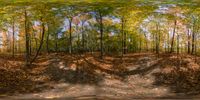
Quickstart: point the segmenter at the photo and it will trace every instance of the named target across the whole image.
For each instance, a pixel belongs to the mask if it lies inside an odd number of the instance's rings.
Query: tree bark
[[[100,24],[100,47],[101,51],[100,58],[103,59],[103,18],[101,12],[99,12]]]
[[[27,27],[28,22],[27,24],[27,11],[25,10],[24,14],[25,20],[24,21],[25,29],[25,33],[26,47],[26,59],[25,63],[26,61],[26,66],[28,66],[30,64],[29,59],[30,61],[29,48],[29,35]]]
[[[84,29],[84,25],[85,21],[82,21],[81,27],[82,37],[82,45],[83,53],[85,50],[85,42]]]
[[[170,53],[174,52],[174,40],[176,31],[176,27],[177,21],[175,19],[174,23],[173,36],[172,37],[171,48]]]
[[[70,34],[69,41],[70,41],[69,46],[69,52],[71,55],[72,51],[72,22],[73,18],[70,18],[69,21],[69,36]]]
[[[188,44],[187,42],[187,49],[189,55],[190,53],[190,40],[191,36],[190,38],[190,32],[188,27],[187,37],[188,35],[188,42],[187,40]]]
[[[58,34],[56,32],[55,37],[55,50],[57,54],[58,51]]]
[[[31,61],[30,64],[32,64],[36,59],[42,47],[44,38],[45,30],[45,25],[43,21],[42,22],[42,18],[41,17],[42,27],[42,34],[39,48],[38,49],[35,56],[34,57]]]
[[[144,33],[145,38],[146,38],[145,42],[146,48],[147,53],[148,51],[148,39],[146,33]]]
[[[121,28],[122,40],[122,56],[123,58],[124,50],[124,16],[122,16],[121,21]]]
[[[127,34],[128,33],[124,32],[124,54],[128,53],[127,52],[127,47],[126,40]]]
[[[158,24],[156,24],[156,37],[155,35],[156,41],[156,54],[159,54],[159,44],[160,40],[159,42],[160,35],[159,37],[159,31]]]
[[[177,35],[177,54],[179,54],[179,35]]]
[[[29,45],[30,43],[29,51],[30,57],[32,54],[32,35],[30,36]]]
[[[169,50],[167,50],[169,54],[170,50],[170,36],[168,32],[167,37],[168,38],[167,45],[167,49]]]
[[[14,36],[12,36],[13,40],[12,53],[12,57],[14,57],[15,53],[15,22],[13,17],[12,29],[13,33],[12,35]]]
[[[49,37],[50,33],[49,29],[50,29],[48,24],[47,23],[48,27],[48,30],[46,40],[46,48],[48,55],[50,53],[49,50]]]
[[[191,54],[194,54],[195,48],[195,36],[196,38],[195,34],[196,36],[195,31],[195,24],[196,24],[194,20],[193,26],[192,39],[192,47]]]
[[[142,50],[142,40],[140,36],[140,45],[139,52],[143,51]]]

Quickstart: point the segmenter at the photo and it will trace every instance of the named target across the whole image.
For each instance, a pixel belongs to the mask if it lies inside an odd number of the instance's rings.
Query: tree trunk
[[[156,28],[157,32],[156,30],[156,54],[159,54],[160,50],[160,32],[158,23],[157,22]]]
[[[190,32],[188,27],[188,31],[187,34],[188,38],[187,49],[189,55],[190,53],[190,40],[191,36],[190,38]]]
[[[174,24],[174,26],[172,39],[171,45],[171,49],[170,53],[174,52],[174,40],[176,31],[176,27],[177,21],[175,19]]]
[[[13,33],[12,39],[13,37],[13,41],[12,52],[12,57],[14,57],[15,53],[15,22],[13,17],[12,29]]]
[[[26,66],[28,66],[30,64],[29,59],[30,61],[29,48],[29,35],[27,27],[28,29],[27,25],[28,27],[27,23],[28,25],[27,20],[27,13],[25,9],[24,15],[25,19],[24,22],[25,28],[25,32],[26,46]]]
[[[177,35],[177,54],[179,54],[179,35]]]
[[[76,28],[77,36],[78,41],[76,41],[77,46],[76,47],[76,52],[78,52],[79,53],[81,48],[80,45],[81,47],[80,40],[80,36],[79,31],[78,24],[76,24]]]
[[[148,39],[146,34],[144,33],[145,38],[146,40],[145,39],[146,50],[148,53]]]
[[[42,23],[42,19],[41,17],[42,27],[42,34],[39,48],[38,49],[35,56],[34,57],[31,61],[30,64],[32,64],[34,62],[38,55],[42,47],[44,38],[45,30],[45,25],[43,21]]]
[[[57,54],[58,51],[58,34],[56,32],[55,39],[55,50]]]
[[[143,51],[142,50],[142,40],[140,36],[140,45],[139,52]]]
[[[195,22],[194,20],[193,26],[192,39],[192,47],[191,54],[194,54],[195,46]]]
[[[85,21],[82,21],[81,27],[82,37],[82,45],[83,53],[85,50],[85,42],[84,29],[84,25]]]
[[[100,22],[100,47],[101,51],[100,58],[103,59],[103,19],[101,13],[102,12],[99,12]]]
[[[128,53],[127,52],[127,47],[126,40],[127,34],[128,33],[124,32],[124,54]]]
[[[49,29],[50,29],[48,24],[47,23],[48,27],[48,30],[46,40],[46,48],[48,55],[50,53],[49,50],[49,37],[50,33]]]
[[[158,33],[156,33],[156,54],[159,54],[159,38],[158,40],[159,36],[158,38]]]
[[[72,51],[72,22],[73,18],[70,18],[69,21],[69,35],[70,33],[69,39],[70,43],[69,44],[69,52],[71,55]]]
[[[152,52],[156,51],[155,50],[155,34],[151,34],[154,36],[152,36],[153,40],[152,43],[153,41],[152,46]]]
[[[123,58],[124,50],[124,16],[122,16],[121,22],[122,20],[121,24],[122,30],[121,28],[122,38],[122,56]]]
[[[32,54],[32,40],[31,42],[32,38],[32,34],[30,37],[29,43],[30,41],[29,45],[30,43],[29,53],[31,57]]]
[[[167,37],[168,38],[167,45],[167,49],[169,50],[167,50],[169,54],[170,50],[170,36],[168,32]]]

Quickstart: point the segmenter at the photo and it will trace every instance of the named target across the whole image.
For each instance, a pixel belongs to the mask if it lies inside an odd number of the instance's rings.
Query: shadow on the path
[[[45,89],[50,89],[50,87],[49,86],[41,85],[43,84],[43,83],[36,81],[34,81],[29,78],[30,74],[27,73],[21,70],[17,71],[8,70],[0,69],[0,97],[9,95],[27,93],[36,93],[44,90]],[[42,86],[38,87],[40,85]]]
[[[89,61],[85,59],[85,60],[89,65],[94,67],[96,69],[109,74],[118,76],[124,79],[131,75],[136,75],[138,74],[143,76],[144,75],[148,75],[146,74],[152,73],[153,77],[155,77],[155,81],[153,85],[156,86],[161,86],[168,87],[171,91],[171,93],[181,94],[188,95],[195,95],[200,94],[200,83],[199,85],[200,79],[200,69],[198,68],[193,69],[194,66],[188,63],[192,63],[195,62],[193,58],[192,60],[191,57],[187,57],[184,55],[176,56],[178,55],[168,54],[162,54],[164,55],[159,55],[161,56],[160,59],[154,60],[154,63],[148,66],[141,66],[137,68],[132,70],[127,70],[125,67],[125,70],[121,69],[122,70],[116,70],[118,67],[113,67],[113,69],[105,69],[97,65],[96,65]],[[137,59],[136,56],[129,56],[128,62],[131,62],[132,59],[132,63]],[[154,72],[155,69],[159,69],[159,71],[156,71]],[[185,59],[186,58],[190,59],[189,61]],[[116,66],[120,64],[121,63],[117,63]],[[197,64],[196,62],[197,66],[199,66],[198,62]],[[111,63],[114,65],[115,66],[115,63]],[[113,59],[116,60],[120,60],[118,59]],[[136,61],[139,62],[139,61],[140,60]]]
[[[102,75],[98,74],[96,71],[91,68],[90,68],[87,66],[83,65],[81,66],[75,65],[76,67],[77,68],[73,69],[68,66],[65,65],[67,64],[61,65],[58,64],[62,62],[60,61],[53,61],[49,64],[48,68],[47,68],[45,73],[49,76],[51,81],[57,81],[55,82],[61,81],[66,82],[72,84],[86,84],[99,85],[97,84],[103,80],[103,79]]]
[[[184,57],[179,59],[167,57],[160,63],[161,67],[161,71],[153,74],[154,75],[156,80],[155,79],[154,85],[157,86],[162,86],[169,87],[172,93],[181,93],[187,95],[195,95],[200,94],[200,83],[199,85],[200,79],[200,69],[198,68],[193,69],[194,66],[189,64],[189,63],[192,63],[186,60],[184,60],[182,59],[187,57]]]
[[[41,66],[45,67],[44,72],[36,74],[31,74],[31,70],[39,66],[33,66],[30,70],[29,68],[30,72],[20,72],[16,71],[0,70],[0,76],[8,75],[6,77],[0,78],[0,83],[6,81],[6,86],[0,86],[0,94],[7,95],[19,93],[29,93],[40,92],[48,89],[52,89],[53,87],[49,85],[45,85],[46,82],[35,81],[30,79],[29,76],[45,75],[49,77],[49,79],[46,83],[49,82],[54,82],[56,83],[63,82],[71,84],[96,85],[98,86],[105,78],[105,74],[110,75],[116,76],[120,79],[125,79],[132,75],[142,75],[140,76],[149,75],[150,72],[152,76],[156,78],[153,84],[156,87],[162,86],[169,87],[171,93],[182,93],[186,95],[195,95],[200,93],[200,69],[194,69],[196,70],[191,69],[188,61],[181,58],[178,59],[172,55],[160,55],[160,58],[156,59],[153,55],[147,56],[135,55],[127,56],[125,55],[123,59],[116,57],[112,59],[106,59],[102,60],[97,58],[95,58],[98,62],[106,64],[111,64],[111,68],[106,68],[91,61],[87,59],[83,56],[73,56],[64,58],[60,57],[60,61],[53,58],[51,60],[47,66]],[[127,67],[131,62],[131,65],[138,65],[137,67],[132,69],[128,69]],[[70,68],[69,64],[73,63],[76,68]],[[154,62],[146,66],[146,63],[150,62],[152,61]],[[139,59],[144,58],[143,56],[147,57],[147,59]],[[154,71],[155,69],[159,69],[159,71]],[[81,61],[81,63],[78,62]]]

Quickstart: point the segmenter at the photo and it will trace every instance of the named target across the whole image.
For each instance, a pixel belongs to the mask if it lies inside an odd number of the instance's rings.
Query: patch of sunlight
[[[62,96],[56,95],[50,95],[43,98],[48,99],[53,99],[61,97]]]
[[[135,91],[136,94],[147,95],[160,96],[168,95],[169,93],[169,89],[166,87],[158,87],[154,88],[150,89],[152,88],[146,88],[143,87],[139,88],[136,90]]]
[[[172,59],[175,58],[173,59],[177,58],[177,54],[175,57],[174,55],[169,58]]]
[[[152,91],[152,93],[156,94],[154,95],[157,96],[163,96],[169,94],[169,89],[166,87],[156,87],[158,88],[154,88]]]
[[[77,65],[75,64],[73,64],[70,66],[71,70],[75,71],[77,67]]]
[[[32,94],[35,96],[40,96],[40,94]]]
[[[68,88],[70,85],[66,83],[61,83],[59,84],[58,84],[54,87],[59,88]]]
[[[46,61],[39,63],[39,65],[48,65],[49,63],[49,61]]]
[[[62,65],[58,67],[60,68],[61,69],[62,69],[66,66]]]

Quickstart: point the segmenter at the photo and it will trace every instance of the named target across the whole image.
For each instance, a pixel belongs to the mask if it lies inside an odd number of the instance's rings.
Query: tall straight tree
[[[192,33],[192,47],[191,50],[192,48],[191,53],[192,54],[196,53],[195,52],[195,44],[196,32],[195,33],[196,29],[196,20],[197,19],[193,18],[193,22]]]
[[[80,18],[81,23],[81,27],[82,41],[81,39],[82,43],[82,49],[84,53],[85,49],[85,27],[84,26],[88,19],[92,18],[91,17],[88,13],[84,13],[79,16]]]
[[[73,48],[72,40],[73,42],[72,35],[72,26],[74,17],[78,15],[79,13],[79,11],[77,9],[79,8],[73,5],[66,5],[68,6],[65,6],[62,8],[62,12],[63,16],[67,18],[69,26],[68,30],[69,34],[69,45],[68,48],[69,46],[68,51],[71,55]]]
[[[25,34],[26,46],[26,63],[27,67],[30,63],[29,60],[30,62],[30,57],[29,50],[30,52],[29,47],[29,39],[28,26],[28,21],[27,17],[28,19],[27,11],[25,8],[24,13],[24,23],[25,27],[24,25],[25,30]]]
[[[100,38],[100,50],[101,48],[100,53],[100,58],[103,59],[103,18],[102,11],[99,10],[99,12],[98,10],[99,18],[97,18],[97,20],[99,24]]]
[[[190,35],[190,31],[188,27],[187,32],[187,38],[188,36],[187,41],[187,51],[189,55],[190,53],[190,43],[191,45],[190,40],[191,36]]]
[[[93,9],[95,13],[95,17],[98,24],[100,35],[100,58],[103,59],[103,52],[104,54],[103,49],[103,42],[104,32],[104,28],[103,17],[104,17],[112,13],[113,9],[112,5],[109,4],[109,5],[105,3],[105,5],[103,2],[102,6],[100,3],[98,6],[93,6],[94,9]]]
[[[171,47],[170,53],[174,52],[174,41],[176,32],[177,20],[174,20],[174,25],[172,34]]]
[[[15,20],[13,16],[12,21],[12,36],[13,40],[11,41],[13,41],[12,52],[12,57],[14,57],[15,53]]]

